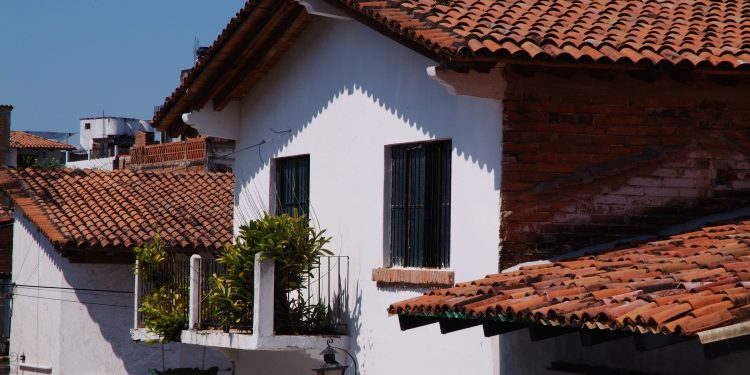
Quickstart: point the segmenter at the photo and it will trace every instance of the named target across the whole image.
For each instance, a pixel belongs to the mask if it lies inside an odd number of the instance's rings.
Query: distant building
[[[75,147],[66,143],[56,141],[22,131],[11,131],[10,140],[10,156],[7,164],[12,167],[23,168],[34,166],[46,166],[53,167],[65,165],[65,152],[74,150]]]
[[[149,121],[132,118],[103,116],[99,117],[80,118],[80,146],[85,150],[90,153],[90,158],[102,158],[127,153],[129,149],[134,143],[135,139],[135,135],[138,131],[153,132],[153,129]]]

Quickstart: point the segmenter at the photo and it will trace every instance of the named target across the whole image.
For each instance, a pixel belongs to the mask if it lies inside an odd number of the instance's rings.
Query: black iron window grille
[[[437,268],[449,267],[450,256],[451,155],[452,145],[450,140],[396,145],[391,147],[391,179],[390,254],[391,266]]]

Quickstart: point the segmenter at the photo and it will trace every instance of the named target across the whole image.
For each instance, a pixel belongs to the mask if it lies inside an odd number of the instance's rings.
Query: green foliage
[[[143,316],[145,327],[151,332],[159,335],[161,339],[155,342],[161,342],[180,341],[181,331],[187,328],[187,317],[186,312],[188,308],[188,301],[187,296],[183,293],[175,292],[175,290],[167,286],[161,286],[145,297],[139,309]]]
[[[138,266],[135,271],[143,281],[155,286],[151,293],[144,296],[139,310],[142,314],[145,327],[150,332],[160,336],[160,340],[151,341],[147,343],[180,341],[181,331],[187,328],[188,318],[187,314],[189,305],[186,276],[180,276],[176,271],[176,264],[173,255],[165,250],[158,235],[151,242],[135,248],[135,254],[138,261]]]
[[[275,320],[277,333],[290,334],[299,334],[309,332],[320,326],[325,319],[326,311],[325,307],[318,304],[310,305],[303,292],[307,282],[312,276],[311,272],[317,267],[321,256],[333,254],[323,247],[330,242],[330,238],[324,236],[325,230],[319,231],[309,225],[309,220],[304,216],[295,217],[285,214],[274,216],[266,214],[261,220],[256,220],[242,226],[234,245],[228,247],[216,261],[227,265],[227,273],[220,276],[214,275],[212,279],[212,287],[209,297],[210,304],[223,314],[221,318],[223,325],[236,326],[252,326],[253,276],[256,254],[262,260],[273,260],[275,264]]]
[[[220,276],[214,274],[211,279],[211,289],[209,293],[209,306],[216,311],[222,326],[226,331],[230,327],[237,327],[248,328],[252,326],[254,263],[254,257],[240,245],[227,246],[217,261],[224,264],[228,271]]]

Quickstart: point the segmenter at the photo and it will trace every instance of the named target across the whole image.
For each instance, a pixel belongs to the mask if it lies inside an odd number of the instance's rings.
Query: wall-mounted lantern
[[[336,348],[346,353],[352,359],[355,366],[355,375],[357,374],[357,368],[356,359],[347,351],[341,348],[337,348],[330,346],[334,339],[327,339],[327,347],[319,354],[323,355],[323,362],[319,368],[313,369],[317,375],[344,375],[349,366],[342,365],[336,360],[335,356],[337,353]]]

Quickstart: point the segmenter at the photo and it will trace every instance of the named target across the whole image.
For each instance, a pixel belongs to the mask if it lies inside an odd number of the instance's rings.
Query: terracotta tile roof
[[[14,202],[58,249],[77,249],[101,248],[122,249],[139,245],[159,234],[165,244],[178,249],[216,250],[231,242],[233,225],[234,182],[232,173],[136,173],[129,171],[110,172],[90,170],[52,169],[28,169],[22,170],[0,169],[0,188],[12,197]]]
[[[750,319],[750,221],[739,221],[731,224],[710,227],[629,248],[541,265],[522,267],[517,271],[489,275],[482,279],[458,284],[454,287],[429,292],[422,296],[393,304],[388,309],[392,314],[475,319],[502,322],[514,321],[595,329],[626,330],[642,333],[675,333],[690,336],[702,331]]]
[[[457,0],[445,1],[423,0],[391,1],[341,0],[349,7],[376,21],[393,33],[407,37],[432,51],[455,56],[494,57],[638,64],[642,63],[727,68],[747,67],[750,60],[750,21],[744,16],[750,9],[750,2],[691,0],[686,1],[664,0],[631,1],[627,0],[596,0],[583,2],[552,0],[497,1],[493,0]]]
[[[750,9],[750,3],[727,1],[690,0],[686,1],[664,0],[631,1],[627,0],[597,0],[582,2],[551,0],[498,1],[494,0],[457,0],[441,1],[429,0],[383,1],[361,0],[326,0],[331,4],[343,9],[359,20],[394,39],[440,62],[470,64],[494,64],[500,61],[519,62],[534,60],[562,63],[576,62],[613,64],[668,65],[717,69],[750,69],[750,19],[744,16]],[[302,8],[296,2],[288,0],[261,0],[247,2],[229,23],[204,55],[198,61],[154,116],[153,122],[160,130],[175,133],[195,133],[193,129],[181,122],[180,115],[206,104],[206,95],[191,92],[210,87],[220,74],[227,74],[229,64],[243,64],[238,58],[229,56],[240,48],[248,48],[269,35],[264,27],[275,28],[271,35],[285,35],[273,41],[272,58],[255,58],[257,66],[246,73],[256,80],[277,61],[302,29],[287,27],[276,21],[285,16],[283,11],[268,11],[274,7]],[[269,12],[275,16],[266,17]]]
[[[18,149],[49,149],[70,150],[74,150],[75,146],[45,138],[21,131],[11,131],[10,142],[10,147]]]

